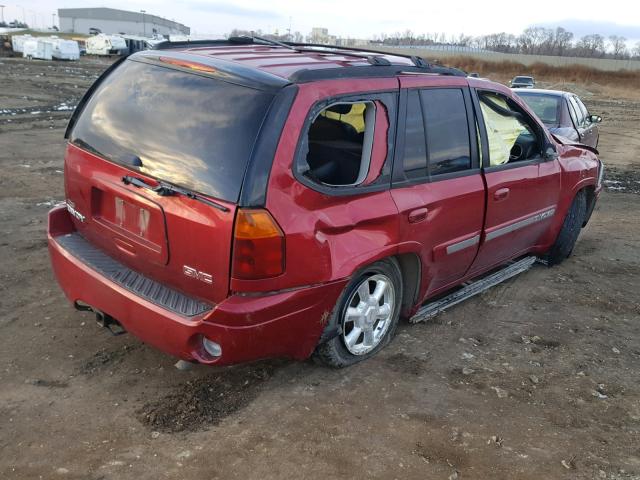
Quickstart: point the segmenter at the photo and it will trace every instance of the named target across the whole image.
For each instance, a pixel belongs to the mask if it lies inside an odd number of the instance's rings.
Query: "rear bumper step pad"
[[[161,307],[185,317],[192,317],[211,310],[213,306],[187,296],[128,268],[91,244],[77,232],[55,237],[55,241],[68,252],[90,267],[132,293]]]

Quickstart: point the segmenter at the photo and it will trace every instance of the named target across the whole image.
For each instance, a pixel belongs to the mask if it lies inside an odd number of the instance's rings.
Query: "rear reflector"
[[[232,277],[247,280],[253,280],[278,276],[284,272],[284,256],[285,242],[284,235],[279,227],[268,211],[257,209],[239,209],[237,215],[234,234],[233,261],[232,266]]]
[[[222,351],[221,346],[217,343],[212,341],[205,337],[202,337],[203,348],[207,353],[213,357],[219,357],[222,355]]]

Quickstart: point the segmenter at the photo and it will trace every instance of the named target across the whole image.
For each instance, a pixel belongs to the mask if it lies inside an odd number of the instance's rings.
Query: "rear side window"
[[[469,128],[463,92],[459,89],[437,89],[424,90],[420,92],[426,128],[427,146],[430,175],[435,175],[463,171],[471,168],[471,161]]]
[[[395,118],[397,92],[378,92],[373,94],[349,94],[344,96],[328,98],[311,106],[300,136],[293,168],[293,173],[299,181],[312,189],[327,194],[349,194],[364,190],[372,191],[384,188],[389,183],[391,166],[388,160],[392,153],[395,130],[390,120]]]
[[[247,164],[264,118],[273,98],[272,94],[208,77],[169,68],[128,60],[107,77],[88,101],[70,135],[70,141],[112,161],[130,167],[132,158],[139,157],[142,162],[141,172],[156,178],[231,202],[237,202]]]
[[[360,184],[366,179],[371,159],[376,113],[376,107],[375,102],[359,102],[345,103],[335,103],[322,110],[311,124],[309,128],[307,140],[308,150],[306,158],[306,175],[315,182],[329,186],[355,186]]]

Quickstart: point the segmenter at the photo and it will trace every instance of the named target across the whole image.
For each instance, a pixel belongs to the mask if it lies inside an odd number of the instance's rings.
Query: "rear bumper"
[[[62,206],[49,212],[48,238],[49,252],[54,272],[67,298],[72,302],[83,302],[117,319],[129,333],[164,352],[185,360],[209,364],[225,365],[272,357],[307,358],[313,351],[334,305],[347,280],[266,295],[232,295],[205,313],[189,317],[175,313],[133,293],[91,267],[62,247],[56,238],[73,232],[74,228],[67,210]],[[222,356],[210,357],[201,346],[203,336],[222,346]]]

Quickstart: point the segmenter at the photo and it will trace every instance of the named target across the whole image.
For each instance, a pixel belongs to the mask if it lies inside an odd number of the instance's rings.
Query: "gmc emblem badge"
[[[184,275],[201,281],[208,284],[213,284],[213,278],[211,274],[205,272],[199,271],[192,267],[184,265],[183,270]]]

